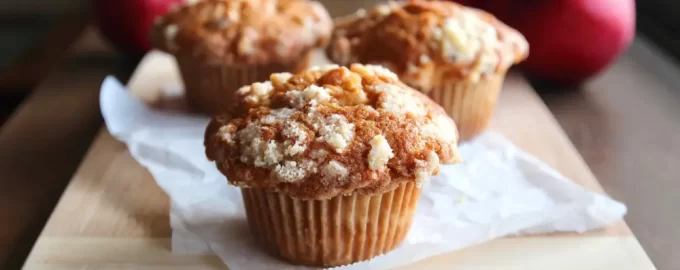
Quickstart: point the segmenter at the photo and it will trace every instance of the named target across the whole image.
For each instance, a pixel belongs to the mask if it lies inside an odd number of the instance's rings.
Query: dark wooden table
[[[629,208],[627,222],[658,269],[669,270],[680,269],[680,213],[680,66],[644,38],[639,37],[625,54],[603,74],[572,92],[550,93],[552,89],[540,89],[544,100],[607,192],[615,198],[624,201]]]
[[[627,221],[658,269],[680,269],[680,260],[674,254],[680,252],[680,211],[676,207],[680,198],[680,95],[680,80],[678,67],[640,37],[628,52],[605,73],[579,88],[568,91],[551,91],[552,89],[539,89],[545,101],[607,191],[614,197],[627,203],[629,210]],[[98,105],[99,85],[105,76],[112,73],[125,82],[137,63],[125,59],[106,46],[91,28],[86,28],[81,34],[78,42],[68,51],[65,59],[35,90],[0,130],[0,230],[0,268],[16,269],[20,267],[63,190],[88,148],[96,131],[103,125]]]
[[[0,269],[19,269],[77,167],[102,124],[102,120],[99,108],[99,87],[106,75],[113,74],[125,82],[137,64],[134,60],[129,60],[117,54],[103,42],[92,28],[81,28],[77,36],[79,40],[64,52],[63,59],[34,90],[17,109],[0,130]]]

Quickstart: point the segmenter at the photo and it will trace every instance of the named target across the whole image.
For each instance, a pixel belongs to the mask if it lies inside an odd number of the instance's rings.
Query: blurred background
[[[677,229],[680,213],[676,207],[680,187],[676,179],[680,172],[680,120],[680,80],[677,63],[680,52],[680,0],[561,0],[464,0],[489,9],[513,26],[533,28],[521,29],[530,39],[533,54],[542,46],[539,42],[562,38],[582,41],[575,50],[596,56],[582,58],[565,56],[561,62],[549,57],[537,58],[523,68],[541,97],[607,191],[615,198],[624,200],[630,206],[627,222],[659,269],[680,269],[680,261],[671,255],[680,249],[680,233]],[[110,42],[99,31],[95,23],[97,16],[90,0],[0,0],[0,175],[14,177],[0,180],[0,265],[20,266],[102,123],[97,101],[99,86],[105,76],[112,74],[127,82],[145,48],[137,38],[116,37],[117,48]],[[98,0],[100,7],[99,18],[106,17],[107,23],[139,29],[166,3],[180,0]],[[378,0],[322,0],[333,16],[348,14],[360,7],[371,7]],[[19,198],[25,211],[11,212],[13,216],[4,216],[3,207],[15,208],[2,202],[9,197]],[[46,162],[45,173],[17,170],[18,164]],[[33,134],[29,148],[20,134]],[[635,14],[626,14],[626,2],[635,6]],[[555,25],[545,33],[541,32],[540,25]],[[637,194],[659,194],[654,200]],[[557,78],[555,74],[571,74],[569,78]],[[140,6],[151,6],[150,11],[139,11]],[[59,166],[49,166],[52,160],[60,160]],[[51,149],[50,154],[42,153],[43,149]],[[572,73],[560,72],[572,68]]]
[[[88,20],[89,1],[83,0],[2,0],[0,4],[0,123],[2,123],[27,94],[31,92],[41,79],[45,78],[49,70],[63,59],[64,53],[79,35]]]
[[[94,18],[92,3],[97,1],[83,0],[1,0],[0,8],[0,123],[4,121],[22,99],[36,87],[38,83],[48,75],[48,71],[60,62],[66,54],[65,51],[81,37],[84,30],[90,26]],[[680,9],[680,2],[669,0],[646,0],[636,2],[637,16],[637,31],[674,57],[680,54],[678,43],[680,39],[680,19],[673,14]],[[519,8],[541,5],[540,2],[589,2],[584,0],[576,1],[555,1],[459,0],[467,4],[473,4],[484,7],[490,7],[513,5]],[[121,5],[120,11],[110,11],[110,15],[130,13],[124,2],[150,3],[157,6],[163,2],[176,2],[179,0],[154,0],[122,1],[105,0],[97,2],[109,2],[107,8],[116,9],[116,5]],[[342,15],[354,11],[346,5],[341,5],[342,8],[330,8],[332,15]],[[377,0],[344,0],[357,3],[357,6],[371,6]],[[136,13],[125,19],[135,21]],[[331,5],[338,1],[324,0]],[[100,45],[109,46],[99,41]],[[604,6],[604,9],[613,8]]]

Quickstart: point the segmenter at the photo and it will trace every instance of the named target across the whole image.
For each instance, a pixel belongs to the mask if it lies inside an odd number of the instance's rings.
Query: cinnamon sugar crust
[[[151,32],[151,39],[155,47],[168,53],[202,59],[207,62],[213,62],[223,64],[263,64],[292,62],[313,48],[325,46],[328,41],[332,27],[332,20],[323,6],[317,2],[304,0],[192,0],[174,8],[167,15],[158,18]]]
[[[235,95],[235,100],[241,100],[229,116],[215,117],[207,127],[205,142],[207,157],[215,162],[219,170],[226,175],[230,183],[240,187],[269,188],[300,199],[325,199],[346,193],[378,194],[391,190],[401,183],[411,181],[420,186],[432,176],[438,174],[440,164],[451,164],[459,162],[457,147],[458,136],[455,124],[438,105],[422,94],[400,82],[395,74],[380,66],[353,64],[350,68],[333,66],[316,67],[294,75],[287,73],[272,74],[270,80],[241,88]]]
[[[528,43],[520,33],[504,24],[488,13],[449,1],[410,0],[381,4],[369,10],[360,10],[354,14],[337,19],[327,52],[330,59],[342,65],[354,63],[371,63],[385,65],[398,74],[404,82],[425,92],[429,91],[433,86],[431,82],[437,81],[437,76],[443,76],[478,81],[481,77],[500,72],[505,72],[510,66],[523,60],[528,56]]]

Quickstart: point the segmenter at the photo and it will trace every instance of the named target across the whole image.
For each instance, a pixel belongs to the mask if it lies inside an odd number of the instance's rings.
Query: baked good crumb
[[[410,0],[384,3],[368,10],[360,10],[354,14],[336,19],[335,26],[327,52],[330,59],[342,65],[354,63],[373,63],[383,65],[397,73],[404,82],[425,92],[431,89],[438,76],[453,77],[477,82],[481,77],[503,71],[526,58],[528,54],[528,43],[519,32],[505,25],[489,13],[448,1]]]
[[[208,158],[216,162],[218,169],[225,174],[231,184],[241,187],[273,189],[299,199],[324,199],[356,192],[363,194],[381,194],[406,181],[413,181],[419,186],[439,171],[440,164],[451,164],[459,161],[457,146],[458,139],[455,124],[441,108],[424,95],[400,82],[395,74],[380,66],[353,64],[348,68],[331,65],[316,67],[297,74],[282,73],[272,74],[269,81],[244,86],[235,93],[236,106],[229,115],[213,118],[206,131],[205,147]]]
[[[200,1],[188,1],[175,7],[167,14],[157,19],[151,33],[151,39],[155,47],[172,54],[187,56],[224,64],[259,64],[292,62],[311,49],[326,46],[333,26],[330,16],[321,3],[305,0],[202,0]]]

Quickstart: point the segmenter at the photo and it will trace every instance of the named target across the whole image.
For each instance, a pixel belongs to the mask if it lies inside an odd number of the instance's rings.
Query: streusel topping
[[[424,91],[428,91],[435,76],[443,76],[434,72],[435,68],[447,76],[455,76],[475,81],[483,76],[505,70],[513,64],[525,59],[528,53],[528,43],[520,33],[504,24],[488,13],[448,1],[410,0],[412,1],[390,2],[381,4],[368,11],[361,10],[354,14],[336,20],[336,25],[327,51],[330,58],[339,64],[362,63],[376,63],[384,65],[398,73],[403,81]]]
[[[304,53],[316,47],[323,46],[327,43],[332,29],[332,22],[328,13],[320,3],[304,0],[192,0],[173,8],[167,15],[158,18],[152,31],[151,38],[155,47],[173,54],[202,58],[208,61],[218,61],[222,63],[254,64],[283,63],[290,62]]]
[[[207,129],[205,144],[208,158],[215,161],[220,171],[226,175],[230,183],[240,187],[271,188],[300,199],[322,199],[354,192],[373,194],[384,192],[405,181],[413,181],[419,186],[439,171],[439,165],[459,162],[457,143],[458,139],[455,124],[441,108],[424,95],[400,82],[395,74],[380,66],[353,64],[350,68],[334,66],[315,67],[295,75],[287,73],[272,74],[269,81],[242,87],[236,94],[237,105],[230,115],[214,118]]]

